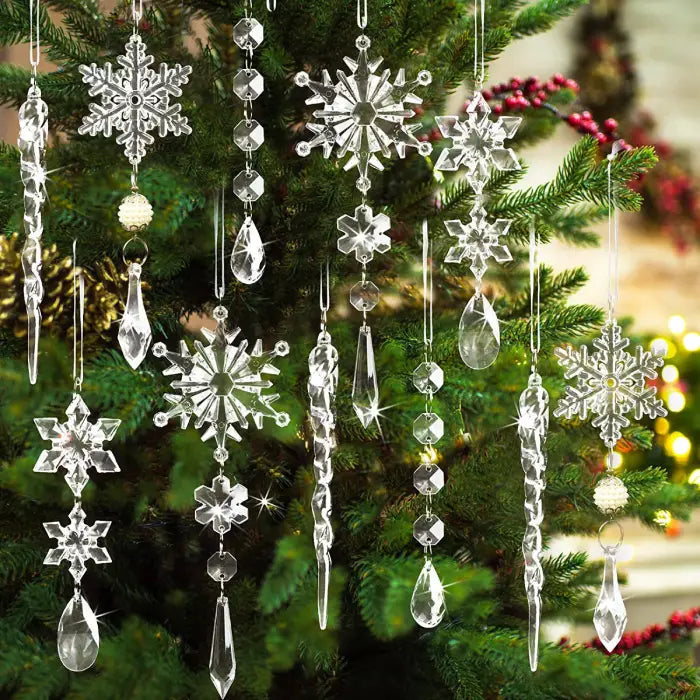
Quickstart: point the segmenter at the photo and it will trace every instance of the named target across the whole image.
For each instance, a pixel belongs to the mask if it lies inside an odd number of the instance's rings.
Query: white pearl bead
[[[612,476],[606,476],[599,481],[594,491],[594,501],[597,507],[604,513],[611,513],[616,511],[625,507],[629,499],[628,493],[624,484],[618,477]]]
[[[137,231],[143,229],[151,222],[153,215],[153,209],[150,203],[146,197],[139,193],[133,193],[126,196],[122,201],[118,210],[118,218],[123,228],[128,231]]]

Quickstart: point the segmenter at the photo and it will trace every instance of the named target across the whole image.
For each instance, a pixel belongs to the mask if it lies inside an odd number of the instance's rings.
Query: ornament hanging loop
[[[77,240],[74,238],[72,247],[73,279],[73,370],[74,392],[79,392],[82,384],[84,373],[84,309],[85,287],[83,272],[79,272],[76,265],[77,257]]]
[[[600,547],[605,553],[613,556],[617,554],[622,544],[624,536],[624,531],[622,526],[617,519],[612,518],[602,523],[598,531],[598,535],[597,536]],[[604,531],[609,525],[615,525],[618,529],[618,539],[614,545],[604,544],[602,540],[602,535]]]
[[[325,271],[323,263],[320,266],[319,307],[321,312],[321,319],[320,326],[322,334],[326,334],[327,314],[330,307],[330,287],[329,260],[326,259],[325,266]]]
[[[148,258],[149,250],[145,240],[136,234],[129,238],[125,243],[122,249],[122,258],[125,265],[128,266],[133,263],[137,263],[141,265],[145,264]],[[141,255],[131,256],[128,254],[129,248],[140,245],[142,247],[142,251]]]
[[[485,51],[484,47],[485,41],[485,0],[474,0],[474,80],[478,90],[482,90],[485,77]]]
[[[143,14],[143,0],[132,0],[132,17],[134,24],[134,34],[136,34],[138,30],[139,23],[142,18]]]
[[[39,0],[29,0],[29,58],[32,71],[31,84],[32,88],[36,88],[37,69],[40,61],[40,9]]]
[[[225,264],[224,260],[225,250],[225,184],[222,183],[220,194],[216,196],[214,214],[214,248],[215,256],[214,279],[214,293],[217,300],[221,301],[225,293]]]
[[[422,257],[423,279],[423,296],[424,326],[423,330],[424,340],[424,347],[426,362],[432,360],[433,328],[433,283],[432,260],[432,243],[429,239],[429,232],[427,219],[424,219],[422,225]]]
[[[539,251],[539,245],[534,218],[530,223],[529,256],[530,305],[530,348],[532,356],[532,372],[536,373],[538,356],[541,346],[540,283],[540,270],[538,257]]]
[[[608,212],[608,308],[609,322],[615,318],[615,307],[618,299],[619,289],[619,267],[618,262],[619,218],[616,203],[615,189],[612,179],[612,163],[618,153],[622,150],[620,140],[613,142],[611,153],[607,156]]]
[[[277,0],[266,0],[266,4],[267,10],[271,12],[276,10],[277,4]]]
[[[367,0],[357,0],[357,23],[358,27],[362,30],[366,29],[368,22],[368,17]]]

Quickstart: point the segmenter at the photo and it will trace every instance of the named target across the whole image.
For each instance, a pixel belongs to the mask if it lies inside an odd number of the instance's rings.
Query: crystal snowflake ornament
[[[385,253],[391,248],[391,239],[386,233],[390,228],[390,218],[384,213],[373,215],[372,207],[362,204],[355,209],[355,216],[343,215],[337,219],[337,229],[344,234],[338,240],[338,249],[343,253],[348,255],[354,252],[357,260],[363,264],[373,260],[374,252]]]
[[[625,349],[630,343],[629,339],[622,337],[620,327],[614,319],[602,326],[601,337],[593,341],[595,352],[589,356],[586,345],[577,350],[572,347],[556,348],[554,352],[561,366],[565,368],[565,379],[576,379],[575,387],[568,386],[554,413],[558,417],[564,416],[569,419],[576,415],[586,421],[589,412],[597,415],[592,422],[593,426],[600,429],[600,435],[606,446],[612,449],[621,437],[621,430],[631,423],[625,415],[634,411],[635,419],[640,420],[645,414],[652,418],[668,415],[661,401],[656,395],[656,387],[646,387],[646,380],[657,378],[656,369],[663,364],[663,358],[638,346],[633,357]]]
[[[80,497],[82,490],[89,480],[88,469],[93,468],[99,473],[113,473],[121,471],[112,452],[103,448],[103,443],[112,439],[115,435],[121,421],[113,418],[99,418],[95,424],[89,422],[90,411],[79,394],[75,394],[66,411],[67,421],[60,424],[57,418],[35,418],[34,421],[42,439],[51,441],[51,448],[42,451],[34,467],[35,472],[56,473],[60,467],[66,470],[65,479],[76,498]]]
[[[520,165],[513,150],[504,146],[504,141],[513,137],[520,125],[522,117],[501,116],[494,122],[489,117],[491,109],[481,93],[477,92],[469,104],[464,121],[455,116],[437,116],[436,120],[443,137],[452,139],[453,145],[444,149],[435,163],[435,170],[457,171],[461,166],[467,169],[466,177],[471,187],[477,194],[481,193],[490,173],[491,166],[495,166],[498,170],[505,171],[520,169]]]
[[[229,531],[232,523],[238,525],[244,523],[248,518],[248,508],[242,505],[248,498],[247,488],[241,484],[234,484],[232,488],[230,480],[221,474],[213,478],[211,488],[205,485],[199,486],[194,492],[194,498],[200,505],[195,512],[195,520],[199,523],[204,525],[211,524],[216,533],[223,534]]]
[[[80,582],[86,570],[85,562],[91,558],[96,564],[110,563],[111,559],[105,547],[99,546],[97,540],[105,536],[111,526],[111,521],[97,521],[91,526],[85,526],[85,514],[81,507],[80,503],[76,503],[69,515],[69,524],[64,526],[57,522],[48,522],[43,524],[48,536],[57,539],[57,548],[50,549],[43,564],[58,565],[65,560],[70,562],[69,570],[76,584]]]
[[[415,88],[428,85],[432,80],[431,74],[424,70],[419,72],[415,80],[407,82],[404,69],[400,69],[392,84],[389,69],[379,74],[375,73],[384,59],[369,60],[367,53],[371,43],[367,36],[361,34],[355,42],[359,53],[357,61],[345,56],[344,61],[350,70],[349,75],[341,69],[337,71],[337,82],[333,82],[327,70],[322,71],[322,82],[311,80],[306,72],[297,73],[295,80],[297,85],[309,88],[314,94],[305,103],[309,105],[321,104],[324,108],[315,111],[312,115],[323,123],[308,123],[307,127],[313,134],[312,140],[299,142],[295,148],[299,156],[307,156],[314,147],[321,147],[326,158],[330,157],[335,147],[339,159],[351,154],[344,167],[346,171],[357,166],[359,173],[357,188],[366,193],[370,187],[368,176],[369,166],[382,171],[383,165],[378,156],[390,158],[392,144],[400,158],[405,157],[406,147],[416,148],[421,155],[429,155],[433,149],[429,142],[420,142],[414,135],[421,125],[407,125],[405,120],[414,116],[415,112],[409,105],[420,105],[423,100],[412,92]]]
[[[458,220],[450,220],[445,222],[445,226],[450,236],[455,236],[458,240],[457,244],[450,248],[445,258],[446,263],[460,263],[465,258],[470,259],[470,270],[477,280],[481,280],[487,268],[487,262],[491,257],[500,263],[511,261],[512,257],[508,247],[500,242],[500,237],[507,234],[511,224],[511,220],[503,219],[489,220],[485,209],[478,201],[476,205],[470,212],[470,220],[465,224]]]
[[[145,155],[146,148],[155,141],[150,132],[157,128],[160,138],[171,132],[176,135],[192,133],[187,118],[181,114],[181,105],[170,103],[171,97],[180,97],[182,93],[180,87],[188,82],[192,67],[177,64],[171,68],[161,63],[157,73],[150,68],[155,58],[146,54],[146,47],[138,34],[133,34],[125,45],[125,55],[117,57],[117,63],[122,67],[113,71],[111,62],[100,68],[95,64],[78,66],[84,82],[90,86],[89,96],[101,95],[101,103],[90,103],[90,111],[77,131],[82,134],[111,136],[113,130],[121,132],[117,139],[117,143],[124,146],[124,153],[132,165],[137,165]]]
[[[227,330],[225,324],[228,313],[224,307],[216,306],[213,314],[218,326],[215,330],[202,329],[207,345],[198,340],[194,340],[195,352],[192,356],[183,340],[180,344],[180,352],[170,352],[162,342],[153,345],[153,355],[167,358],[171,364],[163,371],[164,375],[182,375],[170,384],[177,394],[165,393],[164,398],[170,405],[168,411],[154,414],[154,423],[159,427],[165,426],[170,418],[179,416],[181,428],[186,428],[194,414],[196,429],[206,426],[202,435],[203,442],[214,437],[217,446],[214,452],[214,459],[222,465],[228,457],[226,446],[227,437],[239,442],[242,438],[236,427],[248,429],[250,419],[258,429],[262,428],[264,418],[272,418],[279,427],[289,425],[288,413],[277,411],[272,405],[280,395],[262,393],[274,385],[264,375],[279,375],[279,370],[270,363],[272,359],[289,354],[289,345],[283,341],[278,342],[272,350],[263,352],[260,339],[256,342],[251,353],[247,353],[248,341],[243,340],[235,344],[241,329]]]

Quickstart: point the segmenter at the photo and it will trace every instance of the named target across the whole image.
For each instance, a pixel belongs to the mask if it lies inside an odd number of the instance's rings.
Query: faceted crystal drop
[[[410,607],[412,615],[417,624],[425,628],[434,628],[440,623],[446,612],[444,589],[437,573],[430,560],[428,560],[421,571],[414,587]]]
[[[608,651],[612,652],[619,642],[624,632],[627,621],[626,610],[618,584],[615,555],[607,551],[605,559],[602,588],[594,612],[594,624],[600,640]]]
[[[328,590],[331,570],[331,560],[329,554],[325,552],[324,556],[318,557],[318,579],[317,602],[319,625],[321,630],[325,630],[327,625]]]
[[[246,217],[236,238],[231,257],[231,269],[236,278],[244,284],[253,284],[261,278],[265,269],[266,261],[263,243],[256,226],[251,217]]]
[[[367,428],[377,415],[379,400],[379,395],[371,332],[371,328],[365,324],[359,330],[358,343],[352,393],[353,408],[363,427]]]
[[[124,356],[130,366],[135,369],[140,365],[146,355],[152,339],[151,327],[143,303],[141,288],[141,265],[137,263],[130,263],[129,268],[129,280],[127,300],[123,317],[120,323],[118,335],[118,340]]]
[[[541,599],[539,593],[532,595],[528,594],[528,607],[529,611],[528,632],[528,647],[530,668],[533,673],[537,670],[538,660],[538,655],[539,633],[541,614]]]
[[[483,369],[491,365],[497,358],[500,347],[500,334],[499,323],[493,308],[483,294],[477,293],[468,302],[461,317],[459,327],[459,349],[463,362],[472,369]]]
[[[61,661],[66,668],[75,672],[84,671],[93,665],[97,657],[99,649],[99,634],[96,616],[88,604],[78,593],[69,602],[63,612],[59,622],[57,640],[58,654]]]
[[[236,668],[233,640],[228,601],[225,596],[220,596],[217,601],[211,649],[209,669],[211,679],[220,697],[224,698],[234,681]]]

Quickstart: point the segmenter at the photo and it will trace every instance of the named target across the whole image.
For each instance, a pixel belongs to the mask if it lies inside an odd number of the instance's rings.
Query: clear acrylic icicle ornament
[[[438,543],[444,535],[444,524],[432,511],[432,497],[444,487],[444,472],[436,462],[436,453],[432,445],[439,440],[443,432],[443,422],[433,410],[433,394],[441,388],[444,380],[443,370],[433,360],[433,313],[432,248],[430,243],[427,221],[423,221],[422,230],[422,251],[424,318],[424,360],[413,372],[414,387],[425,396],[425,410],[414,422],[413,432],[418,442],[427,447],[421,456],[421,462],[413,473],[414,488],[425,497],[425,512],[414,523],[413,529],[414,537],[424,548],[424,565],[418,577],[411,597],[410,610],[416,623],[425,628],[434,628],[441,622],[446,612],[444,588],[432,560],[432,546]]]
[[[542,554],[542,536],[540,527],[544,517],[542,497],[545,487],[545,472],[547,465],[547,456],[545,445],[549,421],[549,396],[537,371],[537,359],[540,348],[540,273],[538,261],[538,242],[533,221],[530,230],[530,335],[531,369],[527,388],[520,394],[517,425],[521,448],[521,463],[524,474],[524,509],[526,524],[522,545],[525,590],[528,603],[528,647],[531,672],[536,672],[538,661],[539,635],[541,615],[541,592],[544,582],[544,574],[540,559]]]
[[[90,412],[80,395],[83,373],[84,278],[75,271],[75,242],[73,248],[73,295],[74,305],[73,328],[74,333],[73,364],[74,383],[72,400],[66,410],[67,420],[61,424],[57,418],[36,418],[35,423],[42,438],[51,442],[51,447],[41,452],[33,471],[55,473],[60,468],[65,470],[65,478],[76,500],[66,525],[56,521],[43,523],[47,536],[56,539],[56,546],[50,549],[44,561],[48,565],[59,565],[64,561],[69,562],[69,571],[74,581],[74,594],[68,602],[60,618],[57,636],[57,647],[60,660],[67,669],[76,672],[84,671],[94,664],[99,650],[99,631],[95,614],[81,592],[81,581],[87,569],[86,562],[92,560],[96,565],[112,562],[107,550],[99,541],[107,535],[111,523],[107,521],[96,521],[91,525],[86,524],[86,515],[82,508],[81,493],[89,478],[90,471],[113,473],[120,471],[112,452],[104,449],[104,443],[114,438],[121,421],[117,419],[100,418],[94,424],[89,421]]]
[[[92,103],[78,130],[80,134],[111,136],[113,131],[119,132],[116,142],[124,147],[124,153],[132,166],[131,191],[120,203],[118,217],[123,229],[133,234],[124,247],[124,259],[128,269],[129,283],[124,315],[120,323],[118,339],[123,355],[130,366],[136,370],[146,356],[152,339],[150,324],[142,300],[140,276],[149,249],[138,234],[144,231],[153,218],[153,209],[147,198],[138,191],[138,168],[148,146],[155,141],[151,132],[157,129],[159,137],[192,133],[187,118],[181,114],[181,105],[170,103],[171,96],[178,97],[182,95],[181,86],[187,83],[192,69],[188,66],[161,64],[157,73],[150,67],[155,60],[146,54],[146,47],[138,33],[138,27],[143,14],[143,0],[131,0],[133,32],[125,47],[125,54],[116,58],[120,67],[113,69],[111,62],[100,68],[95,64],[78,66],[84,82],[89,86],[89,96],[100,96],[102,103]],[[143,246],[143,254],[133,262],[126,260],[127,248],[131,243]]]
[[[668,414],[656,394],[656,387],[648,387],[647,380],[657,378],[657,368],[661,367],[666,349],[654,344],[649,352],[638,346],[633,356],[626,351],[631,341],[623,336],[615,317],[615,308],[618,297],[619,223],[612,178],[612,163],[620,151],[620,143],[615,141],[608,159],[608,317],[599,337],[593,341],[594,350],[590,355],[586,345],[579,349],[568,347],[555,349],[555,355],[565,371],[565,379],[574,379],[573,386],[568,386],[553,415],[569,418],[576,416],[585,421],[591,413],[595,416],[592,421],[608,451],[606,474],[599,480],[594,492],[594,500],[597,506],[609,519],[601,528],[599,535],[607,524],[615,524],[619,529],[619,540],[615,546],[601,545],[605,559],[604,579],[594,614],[594,625],[601,641],[609,652],[616,647],[624,632],[627,617],[617,578],[616,555],[623,541],[623,530],[615,518],[624,508],[628,500],[628,493],[622,480],[614,474],[614,448],[622,436],[622,430],[631,424],[626,414],[633,413],[637,421],[645,415],[654,418]]]
[[[41,242],[43,231],[42,209],[47,197],[45,156],[48,133],[48,107],[41,97],[41,92],[37,84],[37,70],[40,58],[40,15],[39,0],[29,0],[31,81],[26,100],[19,109],[19,127],[18,146],[20,154],[20,172],[24,190],[24,221],[25,239],[21,259],[24,278],[23,290],[27,316],[28,375],[31,385],[36,383],[38,367],[38,348],[42,317],[40,307],[43,297],[43,286],[41,278],[42,257]]]
[[[334,405],[338,381],[338,353],[332,342],[331,336],[327,329],[327,312],[330,306],[330,285],[328,264],[325,269],[321,265],[320,294],[321,323],[317,343],[309,355],[309,370],[308,391],[310,403],[309,412],[313,438],[315,488],[312,497],[311,507],[314,520],[314,545],[316,553],[318,572],[317,607],[320,628],[325,629],[327,624],[328,596],[331,568],[330,550],[333,540],[333,533],[331,521],[331,493],[330,486],[333,476],[332,453],[336,446]]]

